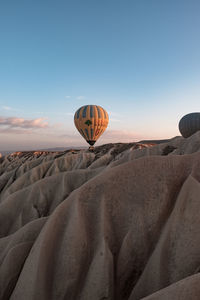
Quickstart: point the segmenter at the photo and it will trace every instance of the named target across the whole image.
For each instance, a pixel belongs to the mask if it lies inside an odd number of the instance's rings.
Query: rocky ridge
[[[39,300],[52,299],[95,300],[110,299],[124,300],[147,299],[199,299],[200,295],[199,283],[200,249],[200,220],[199,213],[200,177],[199,173],[200,159],[200,131],[189,138],[177,137],[159,145],[142,143],[110,144],[96,147],[94,152],[76,149],[59,152],[36,151],[32,152],[18,152],[0,158],[0,299],[35,299]]]

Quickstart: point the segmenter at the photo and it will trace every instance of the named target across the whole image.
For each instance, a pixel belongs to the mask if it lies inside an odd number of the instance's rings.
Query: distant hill
[[[8,150],[3,150],[1,151],[0,149],[0,154],[1,152],[2,156],[4,156],[13,152],[14,151]]]
[[[25,149],[6,150],[2,150],[2,152],[0,148],[0,153],[4,156],[8,154],[9,154],[20,151],[24,152],[31,151],[39,151],[56,152],[62,152],[71,149],[88,149],[88,147],[86,146],[78,146],[80,147],[74,146],[70,146],[72,147],[63,147],[45,148],[38,148],[25,150]],[[161,140],[142,140],[137,142],[137,143],[144,144],[158,144],[167,143],[171,141],[171,139],[163,139]],[[97,146],[94,148],[101,147],[105,145],[103,145],[99,145],[101,146]],[[117,143],[120,144],[128,144],[126,143]],[[110,145],[115,145],[111,143]],[[135,143],[131,143],[129,144],[133,144]],[[107,146],[110,144],[106,144]],[[115,144],[117,144],[116,142]]]
[[[86,149],[89,147],[82,147],[84,146],[80,147],[82,146],[78,147],[76,146],[73,146],[69,147],[62,147],[48,148],[39,149],[41,148],[37,149],[40,151],[48,151],[57,152],[61,151],[61,152],[66,150],[73,149]]]
[[[47,148],[38,148],[37,150],[33,149],[24,150],[24,149],[8,150],[3,150],[1,151],[0,149],[0,152],[2,155],[3,156],[16,152],[20,151],[24,152],[35,151],[39,151],[56,152],[61,152],[71,149],[87,149],[87,147],[77,147],[73,146],[75,147],[63,147]]]
[[[158,144],[167,143],[171,141],[173,139],[163,139],[161,140],[142,140],[137,143],[139,143],[150,144],[148,143],[153,144]],[[177,136],[173,138],[179,137]]]

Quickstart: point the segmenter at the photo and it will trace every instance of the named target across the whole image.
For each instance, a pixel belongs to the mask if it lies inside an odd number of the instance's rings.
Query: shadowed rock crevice
[[[173,146],[168,146],[170,145],[166,146],[163,150],[162,155],[167,155],[172,152],[177,148]]]

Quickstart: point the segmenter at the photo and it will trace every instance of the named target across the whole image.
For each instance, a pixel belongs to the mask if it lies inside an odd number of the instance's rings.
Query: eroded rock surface
[[[200,215],[200,131],[187,139],[177,137],[159,145],[131,143],[127,144],[109,144],[98,147],[92,152],[85,150],[74,150],[62,152],[19,152],[1,158],[0,165],[0,299],[39,300],[59,299],[80,300],[99,300],[176,299],[200,299]]]

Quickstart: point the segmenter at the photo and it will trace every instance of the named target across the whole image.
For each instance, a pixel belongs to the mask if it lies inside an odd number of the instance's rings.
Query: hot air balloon
[[[182,118],[179,123],[179,130],[183,137],[186,138],[192,135],[198,131],[200,130],[200,113],[198,112],[194,112],[196,113],[190,113],[182,117]]]
[[[109,121],[108,113],[100,106],[94,105],[87,105],[80,107],[75,113],[74,118],[74,122],[76,127],[79,132],[87,142],[88,143],[92,146],[94,145],[97,140],[102,134],[106,129]]]

